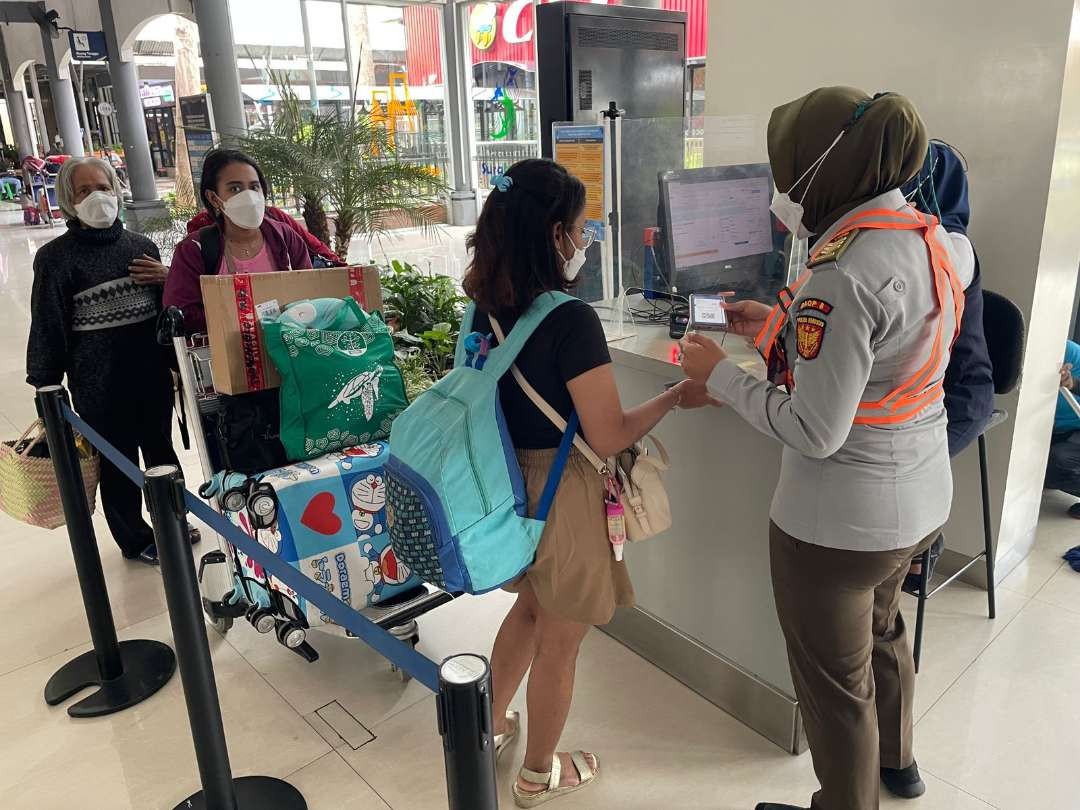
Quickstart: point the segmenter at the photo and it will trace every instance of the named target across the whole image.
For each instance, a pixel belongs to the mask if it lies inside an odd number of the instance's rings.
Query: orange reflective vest
[[[964,291],[946,250],[937,237],[938,220],[909,206],[899,210],[877,209],[854,214],[843,222],[829,242],[862,229],[907,230],[921,230],[928,248],[929,262],[934,281],[935,298],[939,309],[936,332],[926,362],[908,378],[879,400],[860,402],[853,424],[872,425],[898,424],[913,418],[929,405],[943,398],[943,377],[948,353],[959,332],[964,306]],[[797,292],[813,274],[808,270],[793,284],[783,289],[764,326],[755,338],[755,344],[771,370],[778,364],[784,364],[785,379],[790,391],[794,386],[794,377],[786,361],[782,335],[789,321],[788,313]],[[946,340],[944,333],[944,309],[947,293],[951,295],[955,317],[953,335]],[[827,245],[822,244],[810,256],[811,265]]]

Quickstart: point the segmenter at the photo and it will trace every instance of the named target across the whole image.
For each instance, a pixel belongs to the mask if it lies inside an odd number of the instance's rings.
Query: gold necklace
[[[260,235],[256,235],[255,239],[248,243],[250,246],[246,246],[235,239],[229,240],[230,246],[234,249],[234,253],[238,251],[241,255],[241,258],[247,259],[251,257],[256,243],[260,241],[261,237]]]

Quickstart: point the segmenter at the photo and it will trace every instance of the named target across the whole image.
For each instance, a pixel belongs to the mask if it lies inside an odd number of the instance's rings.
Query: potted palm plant
[[[277,187],[293,189],[302,203],[307,227],[325,242],[330,242],[325,208],[333,210],[333,244],[335,252],[345,258],[354,235],[379,235],[398,227],[434,227],[443,211],[436,201],[445,190],[445,183],[428,167],[399,160],[393,138],[384,125],[351,104],[315,112],[299,101],[286,80],[277,80],[283,104],[272,127],[248,135],[241,144],[262,166]]]
[[[271,126],[267,128],[249,131],[241,140],[240,147],[258,162],[278,195],[294,194],[298,201],[307,229],[325,244],[330,242],[329,223],[325,207],[326,194],[318,179],[307,174],[303,154],[310,151],[312,131],[309,122],[310,113],[305,111],[304,106],[293,91],[286,77],[274,75],[281,99],[280,106]]]

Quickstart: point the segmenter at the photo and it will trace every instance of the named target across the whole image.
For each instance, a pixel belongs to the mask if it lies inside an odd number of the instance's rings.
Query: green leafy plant
[[[196,216],[201,210],[200,208],[178,205],[175,194],[170,193],[164,196],[166,212],[164,216],[154,218],[146,222],[142,229],[144,234],[158,246],[162,262],[167,265],[171,264],[172,256],[176,246],[187,236],[187,222]]]
[[[435,381],[452,368],[457,341],[467,300],[460,293],[454,280],[446,276],[424,273],[410,263],[395,260],[382,269],[381,278],[384,308],[387,321],[394,329],[396,342],[400,351],[419,358],[428,377]]]
[[[268,128],[251,131],[240,140],[240,147],[257,161],[268,179],[277,197],[293,193],[299,203],[306,228],[326,245],[330,242],[329,222],[326,210],[326,193],[318,176],[308,171],[313,145],[311,128],[309,124],[312,114],[295,93],[285,74],[271,73],[281,98],[278,111],[272,125]]]
[[[327,207],[334,211],[333,238],[335,252],[345,258],[355,235],[379,236],[396,227],[434,228],[442,213],[436,200],[445,190],[445,183],[428,167],[398,160],[394,139],[383,124],[351,105],[312,111],[292,90],[286,78],[275,76],[282,102],[272,127],[249,134],[240,146],[256,158],[277,189],[292,189],[302,204],[306,225],[325,242],[329,242],[329,230],[326,220]]]

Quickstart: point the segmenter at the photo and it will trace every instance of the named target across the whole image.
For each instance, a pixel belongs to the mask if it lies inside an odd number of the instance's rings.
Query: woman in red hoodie
[[[203,166],[200,187],[200,197],[213,224],[192,233],[177,246],[164,288],[164,307],[175,306],[183,310],[186,330],[190,333],[205,330],[205,319],[199,278],[206,274],[250,273],[312,268],[312,263],[307,244],[294,228],[266,215],[266,197],[270,189],[261,169],[251,157],[238,150],[220,149],[207,155]]]

